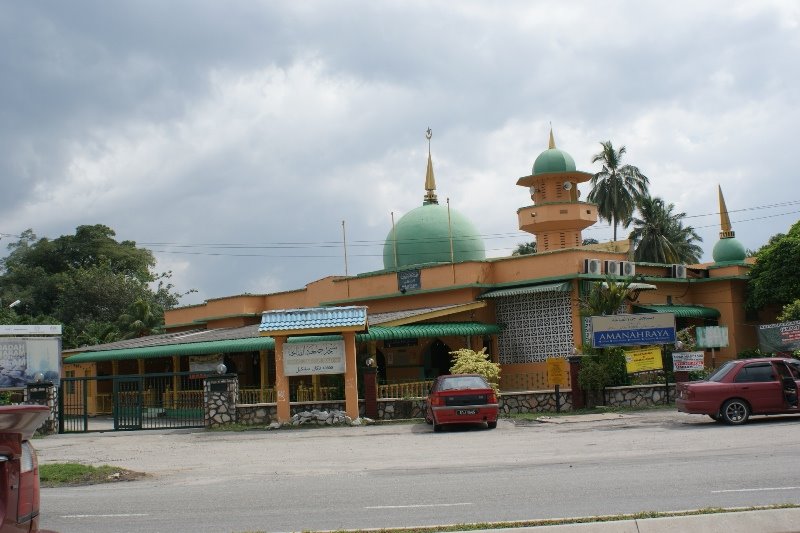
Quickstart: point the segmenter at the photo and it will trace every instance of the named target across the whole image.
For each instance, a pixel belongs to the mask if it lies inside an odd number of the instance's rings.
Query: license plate
[[[456,410],[456,415],[474,415],[478,413],[477,409],[460,409]]]

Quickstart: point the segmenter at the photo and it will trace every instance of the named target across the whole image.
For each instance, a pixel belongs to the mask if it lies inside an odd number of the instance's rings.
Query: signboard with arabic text
[[[674,343],[676,338],[675,323],[675,316],[671,313],[652,313],[648,314],[626,314],[595,316],[591,316],[592,336],[592,346],[596,348],[618,346],[655,345]]]
[[[287,343],[283,344],[283,355],[284,371],[286,376],[329,374],[345,374],[345,347],[344,340],[337,341]]]

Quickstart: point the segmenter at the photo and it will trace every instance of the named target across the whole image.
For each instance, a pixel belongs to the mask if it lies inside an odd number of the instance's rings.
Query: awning
[[[118,360],[147,359],[177,356],[204,355],[222,353],[245,352],[274,349],[275,343],[273,337],[254,337],[247,338],[165,345],[87,352],[70,356],[64,359],[64,363],[71,364]],[[422,324],[414,324],[398,326],[372,326],[367,333],[356,334],[356,342],[415,338],[429,338],[449,336],[464,336],[498,334],[501,330],[500,326],[473,322],[452,322],[454,323]],[[302,342],[325,341],[341,339],[342,335],[288,337],[288,343]]]
[[[539,285],[515,287],[506,289],[501,289],[485,293],[479,297],[481,298],[496,298],[546,292],[571,292],[571,282],[567,281],[563,282]]]
[[[637,304],[633,306],[635,312],[668,313],[673,313],[676,317],[685,318],[719,319],[721,313],[716,309],[709,307],[698,305],[679,305],[657,304],[651,304],[645,305],[641,304]]]

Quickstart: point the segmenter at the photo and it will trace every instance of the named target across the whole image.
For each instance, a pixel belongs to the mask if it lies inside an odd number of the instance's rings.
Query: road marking
[[[760,488],[734,489],[723,490],[719,490],[711,491],[713,493],[722,493],[745,492],[772,491],[789,490],[796,490],[800,489],[800,486],[791,486],[789,487],[782,487]]]
[[[60,518],[106,518],[129,517],[137,517],[150,516],[146,513],[137,513],[135,514],[91,514],[69,515],[64,515]]]
[[[396,509],[419,508],[441,507],[464,506],[475,505],[472,503],[464,502],[462,503],[425,504],[407,505],[385,506],[370,506],[364,508],[366,509]]]

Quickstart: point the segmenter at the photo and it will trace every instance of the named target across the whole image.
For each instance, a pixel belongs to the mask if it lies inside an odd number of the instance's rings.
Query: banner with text
[[[345,347],[344,340],[333,341],[296,343],[284,343],[283,348],[284,371],[286,376],[328,374],[345,374]]]
[[[603,347],[666,344],[674,343],[676,338],[675,327],[675,316],[671,313],[653,313],[649,314],[627,314],[596,316],[591,316],[592,326],[592,346],[596,348]]]
[[[694,352],[673,352],[672,356],[673,360],[673,370],[677,372],[680,371],[700,371],[704,369],[704,352],[700,351],[696,351]]]
[[[626,369],[629,374],[663,369],[663,364],[661,348],[657,346],[628,350],[624,350],[626,362]]]
[[[769,353],[776,352],[791,352],[800,349],[800,321],[793,321],[781,323],[764,325],[759,326],[758,331],[759,348],[763,352]]]

